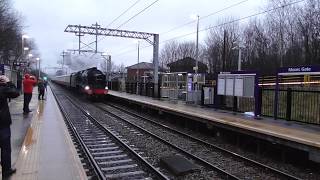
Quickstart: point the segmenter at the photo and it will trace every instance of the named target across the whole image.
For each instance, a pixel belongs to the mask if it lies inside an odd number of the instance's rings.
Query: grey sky
[[[25,18],[24,26],[27,26],[25,33],[34,38],[38,46],[44,66],[56,66],[57,60],[62,59],[60,55],[63,50],[77,48],[77,37],[73,34],[64,32],[65,27],[69,24],[91,25],[97,22],[104,28],[115,18],[137,0],[14,0],[14,6]],[[243,0],[160,0],[150,8],[119,29],[148,32],[160,34],[160,42],[181,35],[196,31],[196,23],[191,24],[170,33],[162,34],[161,33],[192,20],[190,14],[197,14],[204,16],[241,1]],[[137,62],[136,42],[132,39],[127,39],[111,37],[107,37],[98,43],[99,51],[105,51],[112,56],[112,60],[117,64],[123,63],[126,65],[131,65]],[[219,19],[232,16],[237,18],[253,14],[260,11],[266,0],[248,0],[247,2],[200,21],[200,29],[216,24]],[[108,28],[116,28],[132,16],[153,2],[153,0],[141,0],[138,4]],[[140,57],[141,61],[150,61],[152,58],[152,48],[141,48]],[[191,40],[195,40],[195,34],[178,39],[180,41]],[[208,32],[203,32],[199,35],[202,42]],[[86,36],[87,42],[91,42],[93,37]],[[142,42],[141,47],[148,45],[147,42]],[[160,43],[160,50],[162,45]]]

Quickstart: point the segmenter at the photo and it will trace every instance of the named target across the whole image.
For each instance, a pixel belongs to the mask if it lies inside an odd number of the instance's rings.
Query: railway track
[[[121,131],[118,127],[114,126],[110,123],[105,122],[105,120],[117,117],[118,116],[109,116],[105,113],[101,113],[100,109],[95,106],[76,100],[78,105],[77,107],[80,108],[80,106],[84,107],[83,110],[88,114],[92,114],[92,116],[96,116],[97,119],[105,119],[99,123],[108,129],[113,129],[115,134],[120,137],[122,137],[131,142],[130,138],[138,138],[135,140],[140,141],[143,139],[147,140],[145,144],[151,143],[152,148],[169,150],[169,154],[173,154],[181,156],[189,160],[198,167],[200,167],[200,172],[196,169],[194,173],[190,173],[190,176],[186,177],[187,175],[183,177],[183,179],[216,179],[241,179],[213,165],[202,159],[197,157],[159,137],[151,133],[133,126],[129,123],[118,118],[116,121],[112,120],[118,126],[122,126],[123,128],[128,130],[128,132]],[[160,157],[164,157],[163,154],[158,157],[149,156],[150,154],[146,151],[142,152],[139,154],[149,154],[145,157],[151,164],[155,164],[157,167],[160,163]],[[167,174],[170,179],[182,178],[173,174],[166,169],[158,168],[163,172]],[[131,146],[136,146],[133,142]],[[158,141],[158,143],[154,143],[154,141]],[[102,118],[101,114],[105,117]],[[92,106],[90,108],[86,106]]]
[[[114,105],[109,105],[99,104],[93,105],[75,100],[72,105],[83,112],[90,119],[99,119],[100,125],[106,127],[112,131],[116,137],[122,137],[126,142],[122,142],[125,144],[132,140],[131,138],[139,138],[148,139],[147,144],[151,137],[157,140],[175,150],[177,154],[181,154],[190,159],[196,164],[202,166],[208,171],[215,171],[220,179],[299,179],[299,178],[264,165],[213,145],[196,138],[150,120],[140,115]],[[94,135],[86,130],[79,134],[86,138],[83,140],[93,141],[100,136]],[[147,150],[132,149],[132,151],[136,151],[141,154],[148,154]],[[111,119],[113,118],[118,120],[108,120],[110,122],[114,121],[115,126],[111,123],[103,123],[107,119]],[[129,129],[129,132],[126,133],[119,131],[121,125],[123,129]],[[150,157],[146,156],[149,163],[158,166],[154,161],[149,159]],[[224,166],[218,161],[224,161],[225,164],[229,164],[229,167]],[[214,160],[207,158],[204,156],[213,156]],[[135,147],[135,143],[133,141],[131,146]],[[174,178],[176,177],[170,175],[166,177]],[[212,155],[218,151],[220,151],[217,155]],[[130,137],[138,134],[139,137]],[[96,153],[95,155],[104,154],[102,153]],[[182,144],[176,143],[178,142],[185,142]],[[72,100],[69,98],[61,98],[64,99]],[[161,169],[159,171],[167,173]],[[223,151],[224,155],[219,154]],[[105,138],[103,135],[99,138]],[[131,132],[131,136],[127,134]],[[205,151],[201,153],[197,151]],[[105,167],[109,166],[105,163]],[[81,124],[79,125],[85,127]],[[172,138],[167,138],[169,136]]]
[[[98,179],[169,179],[138,154],[139,150],[129,146],[127,141],[120,136],[101,125],[98,120],[91,116],[90,113],[75,103],[73,99],[63,93],[56,93],[54,95],[65,118],[67,124],[77,142],[78,148],[79,145],[87,158],[91,168],[94,172],[91,176]]]
[[[174,129],[167,126],[144,117],[140,115],[127,110],[115,105],[108,104],[107,106],[100,104],[96,106],[114,116],[124,120],[142,130],[152,132],[159,138],[166,137],[162,139],[173,145],[175,145],[175,141],[182,142],[188,142],[189,143],[180,144],[176,145],[177,147],[186,152],[184,153],[189,153],[204,161],[221,170],[224,171],[234,178],[243,179],[251,178],[255,179],[259,178],[274,179],[301,179],[295,176],[271,167],[245,157],[230,151],[204,141]],[[214,162],[220,159],[223,161],[228,161],[231,166],[231,168],[222,167],[221,164]],[[211,158],[207,158],[203,155],[209,156],[212,155],[215,157],[213,162]],[[232,164],[238,164],[234,161],[241,162],[234,167]],[[196,149],[203,152],[198,153]],[[207,151],[204,154],[203,151]]]

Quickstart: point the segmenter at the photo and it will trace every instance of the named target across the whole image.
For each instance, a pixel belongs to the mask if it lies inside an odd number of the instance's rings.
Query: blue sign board
[[[279,68],[278,73],[304,73],[315,72],[319,72],[320,70],[320,66],[298,66],[296,67],[285,67]]]
[[[4,75],[5,71],[4,66],[4,64],[0,64],[0,75]]]

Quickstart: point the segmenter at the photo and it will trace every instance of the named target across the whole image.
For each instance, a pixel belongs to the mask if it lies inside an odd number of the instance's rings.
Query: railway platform
[[[251,116],[248,116],[244,114],[233,114],[235,113],[193,105],[189,105],[185,103],[154,99],[149,97],[115,91],[109,91],[108,95],[112,98],[119,99],[128,103],[135,104],[147,108],[176,115],[206,124],[208,126],[213,126],[229,130],[261,139],[272,143],[273,144],[278,144],[295,149],[297,149],[308,153],[309,160],[320,163],[320,127],[315,125],[304,124],[292,121],[278,120],[272,120],[274,119],[264,117],[258,120]]]
[[[18,171],[9,178],[13,180],[28,179],[87,179],[87,177],[67,129],[60,111],[50,88],[48,87],[45,100],[38,101],[37,88],[34,88],[33,96],[30,105],[31,113],[27,115],[23,115],[22,107],[23,105],[23,95],[16,99],[11,100],[10,104],[9,104],[13,122],[11,126],[12,158],[13,167],[15,167]]]

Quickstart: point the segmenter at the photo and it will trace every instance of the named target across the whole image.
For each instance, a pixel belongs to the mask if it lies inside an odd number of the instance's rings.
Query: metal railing
[[[288,88],[286,89],[280,89],[278,93],[278,119],[284,119],[290,121],[297,121],[305,123],[315,124],[320,125],[320,91],[316,90],[300,90]],[[214,103],[216,108],[236,111],[239,112],[253,112],[255,108],[255,102],[254,98],[239,97],[239,98],[230,97],[228,96],[223,98],[215,95]],[[260,89],[261,111],[262,116],[274,117],[274,103],[275,89],[269,88],[262,88]],[[154,97],[153,83],[139,83],[138,94],[144,96]],[[133,82],[125,82],[125,89],[127,93],[136,94],[137,88],[137,83]],[[114,91],[119,89],[117,84],[112,84],[111,86]]]
[[[320,91],[302,90],[294,90],[290,88],[279,90],[278,111],[278,118],[283,119],[302,122],[305,123],[316,124],[320,124]],[[267,116],[274,117],[274,97],[275,89],[262,89],[261,93],[262,99],[262,115]]]
[[[320,125],[320,91],[312,90],[298,90],[290,88],[285,89],[280,89],[278,93],[278,119],[284,119],[290,121],[296,121],[305,123],[314,124]],[[255,107],[255,100],[252,98],[248,98],[242,97],[238,98],[237,108],[232,108],[236,105],[234,104],[235,98],[228,95],[217,107],[220,109],[234,110],[238,112],[253,112]],[[274,117],[274,111],[275,89],[260,89],[261,109],[261,116]]]

